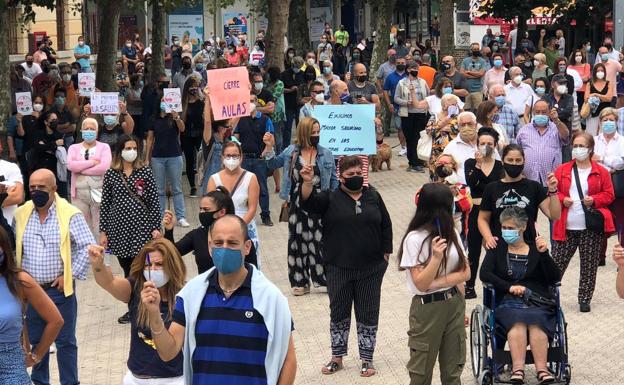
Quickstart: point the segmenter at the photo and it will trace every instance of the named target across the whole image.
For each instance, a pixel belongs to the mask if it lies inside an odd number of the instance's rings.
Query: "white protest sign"
[[[376,150],[375,125],[374,121],[375,113],[375,108],[374,104],[360,105],[342,104],[344,105],[323,105],[315,106],[311,115],[318,120],[320,124],[320,145],[332,151],[333,155],[371,155],[376,154]]]
[[[96,114],[119,114],[119,94],[116,92],[91,92],[91,113]]]
[[[17,110],[18,113],[25,116],[27,115],[31,115],[33,111],[32,97],[30,92],[19,92],[15,94],[15,98]]]
[[[79,91],[82,96],[87,96],[96,90],[95,89],[96,77],[95,73],[78,73],[78,79]]]
[[[169,113],[173,111],[182,112],[181,92],[179,88],[165,88],[163,91],[163,100],[167,106],[165,112]]]

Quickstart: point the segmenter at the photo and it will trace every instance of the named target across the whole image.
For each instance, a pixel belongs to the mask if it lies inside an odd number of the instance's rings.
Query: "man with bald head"
[[[160,316],[160,294],[153,282],[146,282],[140,297],[149,314],[150,326],[153,338],[159,356],[165,361],[170,361],[183,350],[185,383],[194,385],[223,383],[223,377],[231,384],[264,383],[270,384],[293,385],[296,372],[296,358],[292,334],[293,326],[291,313],[286,299],[279,289],[254,266],[244,262],[251,248],[251,242],[247,235],[247,225],[242,219],[234,215],[227,215],[214,222],[209,231],[208,238],[209,251],[215,266],[211,269],[189,281],[178,294],[170,326],[167,330]],[[206,362],[221,362],[227,365],[207,365]]]
[[[16,259],[18,266],[29,273],[37,282],[56,305],[64,320],[64,324],[55,341],[57,349],[57,360],[60,376],[60,383],[64,385],[79,384],[77,361],[76,325],[77,303],[75,292],[75,279],[85,280],[89,262],[87,246],[95,243],[92,233],[80,210],[58,195],[55,175],[48,169],[39,169],[30,174],[29,187],[31,199],[15,210],[14,227],[16,235]],[[45,337],[45,322],[32,307],[28,305],[27,318],[30,343],[35,346]],[[32,357],[36,364],[33,368],[31,378],[35,384],[49,384],[49,354],[42,357]]]
[[[350,104],[353,102],[347,85],[344,81],[338,80],[334,80],[330,86],[330,98],[327,103],[331,105]]]
[[[353,66],[351,79],[348,84],[348,90],[353,100],[353,104],[374,104],[376,113],[380,113],[380,99],[376,89],[375,85],[369,82],[367,67],[361,63],[357,63]]]

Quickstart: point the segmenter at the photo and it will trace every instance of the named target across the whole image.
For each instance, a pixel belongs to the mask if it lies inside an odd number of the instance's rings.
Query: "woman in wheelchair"
[[[407,365],[411,385],[431,385],[434,365],[439,355],[441,383],[447,385],[460,385],[466,354],[466,333],[464,325],[465,300],[462,292],[463,284],[470,276],[470,269],[452,215],[454,200],[453,194],[448,185],[440,183],[428,183],[422,187],[416,212],[408,227],[398,254],[400,269],[406,271],[408,289],[413,296],[409,318],[409,334],[410,359]]]
[[[562,278],[560,271],[548,253],[546,242],[538,235],[534,243],[525,243],[524,236],[529,221],[525,210],[515,206],[504,208],[500,216],[502,236],[505,242],[499,242],[495,248],[487,251],[480,273],[481,280],[494,286],[498,302],[494,313],[496,322],[505,329],[512,359],[512,373],[510,381],[516,384],[523,384],[527,342],[527,335],[536,367],[537,377],[540,384],[552,383],[555,379],[547,367],[547,355],[550,338],[554,336],[556,328],[556,306],[551,288]]]

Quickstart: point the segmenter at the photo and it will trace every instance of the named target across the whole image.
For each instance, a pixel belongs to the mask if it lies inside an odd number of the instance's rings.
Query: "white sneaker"
[[[183,218],[178,221],[178,225],[181,227],[185,228],[190,227],[190,224]]]
[[[407,150],[406,147],[402,147],[398,154],[398,156],[405,156],[407,154]]]
[[[49,348],[49,354],[54,354],[57,350],[55,343],[52,343]]]

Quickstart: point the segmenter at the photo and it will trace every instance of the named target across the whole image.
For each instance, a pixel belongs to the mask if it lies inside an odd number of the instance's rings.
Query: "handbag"
[[[578,165],[574,164],[573,169],[578,193],[584,213],[585,213],[586,229],[591,231],[603,233],[604,229],[604,217],[602,213],[594,208],[590,207],[588,208],[583,202],[584,197],[582,192],[581,185],[577,166]]]
[[[617,198],[624,198],[624,170],[615,170],[611,175],[612,182],[614,190],[615,196]]]
[[[553,310],[557,309],[557,304],[555,300],[541,295],[533,291],[530,291],[529,295],[523,297],[524,302],[528,305],[541,308]]]
[[[425,161],[429,161],[431,155],[432,147],[432,136],[425,131],[427,130],[422,130],[420,133],[420,138],[417,144],[417,155],[419,159]]]
[[[135,199],[140,205],[143,209],[147,211],[147,207],[145,203],[129,186],[125,177],[124,176],[122,171],[119,172],[119,173],[123,183],[127,191],[133,199]]]
[[[102,191],[103,190],[90,187],[90,195],[92,200],[96,203],[101,203],[102,199]]]
[[[289,202],[287,199],[282,205],[279,218],[279,222],[288,222],[289,218]],[[291,155],[291,161],[289,169],[288,178],[292,178],[293,171],[294,167],[294,163],[298,153],[298,151],[294,149]]]

